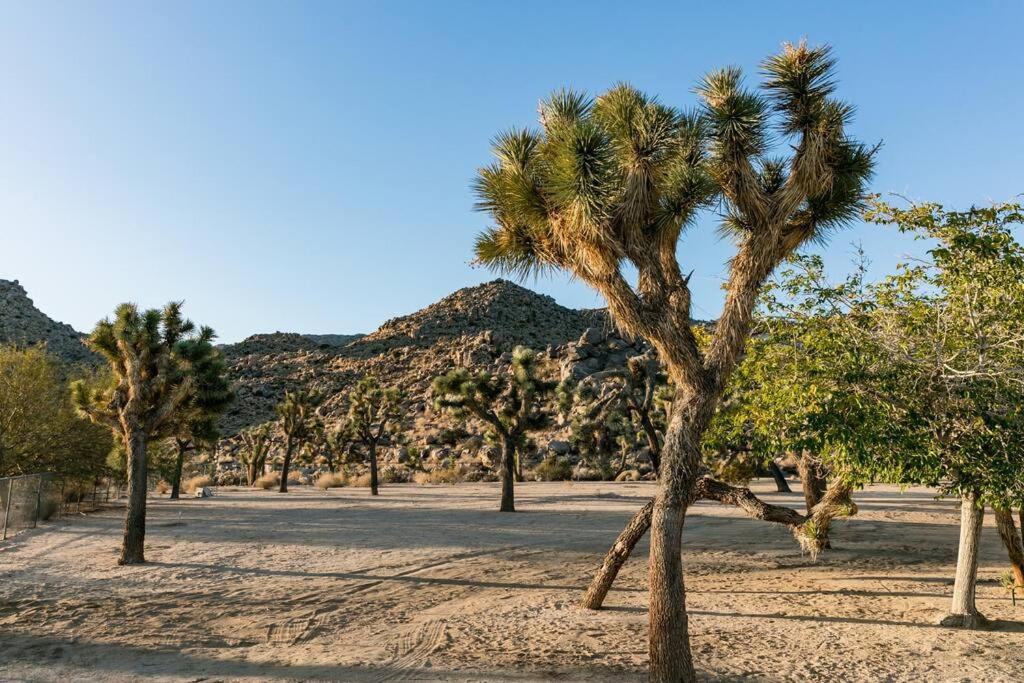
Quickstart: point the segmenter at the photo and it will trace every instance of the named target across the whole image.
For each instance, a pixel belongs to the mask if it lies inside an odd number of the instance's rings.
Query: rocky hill
[[[68,325],[55,321],[37,309],[25,290],[17,280],[0,280],[0,343],[28,346],[40,344],[44,344],[49,352],[65,363],[73,365],[99,363],[99,358],[82,344],[83,335]]]
[[[238,399],[223,421],[224,432],[230,434],[246,426],[272,419],[274,407],[286,390],[303,387],[327,397],[323,411],[328,417],[340,415],[344,410],[344,392],[364,375],[372,373],[384,382],[402,387],[409,397],[412,411],[424,411],[430,381],[457,365],[482,369],[501,363],[517,344],[548,352],[551,359],[559,359],[590,328],[590,339],[598,342],[609,325],[604,311],[579,311],[560,306],[553,299],[502,279],[476,286],[462,289],[415,313],[389,320],[373,333],[339,344],[318,343],[307,335],[258,335],[223,348],[237,387]]]

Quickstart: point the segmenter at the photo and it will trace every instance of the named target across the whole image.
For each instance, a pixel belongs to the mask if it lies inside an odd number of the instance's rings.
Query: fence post
[[[33,528],[36,528],[38,522],[41,504],[41,493],[43,480],[43,476],[41,474],[38,478],[35,510],[33,518]]]
[[[5,509],[3,529],[2,537],[0,540],[6,540],[6,536],[10,509],[13,486],[13,478],[8,479],[8,491]]]

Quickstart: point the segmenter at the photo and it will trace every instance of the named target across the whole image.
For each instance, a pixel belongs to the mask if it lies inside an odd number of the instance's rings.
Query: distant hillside
[[[24,346],[44,344],[49,352],[67,364],[95,364],[100,362],[100,358],[83,345],[82,340],[84,335],[74,330],[71,326],[55,321],[37,309],[25,290],[17,280],[0,280],[0,343]]]
[[[273,409],[286,389],[303,387],[327,396],[324,411],[328,417],[340,415],[344,410],[344,392],[365,374],[373,373],[384,382],[400,386],[408,393],[413,414],[424,411],[430,381],[458,365],[487,370],[502,363],[517,344],[548,352],[553,361],[565,360],[567,346],[575,342],[590,328],[595,341],[611,328],[603,310],[589,311],[573,310],[557,304],[553,299],[502,279],[462,289],[419,311],[387,321],[377,330],[343,345],[315,345],[302,335],[257,335],[237,344],[223,347],[238,388],[238,399],[223,421],[225,434],[273,418]],[[598,366],[591,353],[572,362],[584,360]],[[626,348],[619,339],[618,348]]]

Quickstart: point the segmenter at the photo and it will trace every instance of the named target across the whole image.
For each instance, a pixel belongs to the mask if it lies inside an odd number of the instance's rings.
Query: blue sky
[[[460,287],[492,279],[493,274],[469,266],[472,238],[487,222],[472,210],[471,180],[477,167],[488,161],[488,140],[501,129],[534,122],[537,99],[565,84],[595,92],[624,79],[676,106],[693,106],[692,87],[702,73],[718,66],[738,64],[755,83],[757,63],[789,39],[832,43],[839,60],[840,95],[859,107],[853,132],[864,141],[884,141],[873,189],[960,207],[1024,193],[1024,51],[1020,44],[1024,2],[771,2],[692,3],[546,2],[215,2],[2,2],[0,10],[0,277],[21,280],[41,310],[84,331],[124,299],[149,306],[184,298],[188,315],[217,329],[225,342],[273,330],[325,333],[370,331],[390,317],[415,310]],[[714,235],[714,217],[706,215],[679,247],[685,268],[694,268],[696,316],[714,317],[729,246]],[[858,226],[837,235],[823,251],[837,273],[848,263],[853,241],[862,242],[880,275],[915,246],[879,227]],[[526,283],[569,306],[598,306],[602,302],[582,285],[558,277]]]

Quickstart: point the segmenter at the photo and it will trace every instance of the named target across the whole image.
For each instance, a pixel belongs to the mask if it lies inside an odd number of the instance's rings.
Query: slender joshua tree
[[[516,476],[516,454],[526,433],[547,426],[550,417],[539,409],[540,399],[554,391],[556,383],[539,378],[537,353],[525,347],[519,346],[514,349],[507,376],[496,376],[484,371],[474,374],[464,369],[457,369],[435,379],[432,385],[435,408],[461,415],[469,413],[483,421],[501,444],[501,464],[500,475],[502,486],[500,512],[514,512],[514,483]]]
[[[316,420],[315,407],[318,401],[316,397],[305,391],[286,391],[284,399],[276,408],[281,429],[285,437],[285,451],[279,488],[279,493],[286,493],[289,471],[293,455],[299,449],[311,438]]]
[[[399,389],[392,387],[382,387],[376,377],[368,375],[359,381],[352,390],[349,396],[349,408],[347,423],[355,438],[367,448],[370,464],[370,481],[371,495],[378,496],[379,490],[377,449],[382,440],[388,436],[389,432],[397,429],[403,416],[403,405],[404,395]]]
[[[125,303],[117,307],[113,320],[105,319],[97,324],[85,343],[108,360],[114,380],[106,389],[90,389],[80,381],[72,385],[72,396],[77,408],[95,422],[110,426],[115,435],[121,438],[127,457],[128,500],[119,565],[144,563],[144,547],[147,485],[147,448],[152,439],[168,436],[177,414],[195,398],[196,381],[187,359],[186,348],[193,338],[194,325],[181,316],[181,303],[170,303],[162,311],[153,309],[140,312],[134,304]]]
[[[845,134],[854,108],[834,98],[834,60],[828,47],[787,46],[762,64],[764,79],[760,93],[743,88],[740,69],[730,67],[708,74],[697,87],[703,104],[697,113],[682,113],[626,85],[618,85],[596,99],[564,89],[540,104],[541,131],[515,130],[497,136],[494,146],[496,161],[480,170],[476,185],[480,209],[489,213],[495,223],[476,239],[476,260],[499,270],[523,276],[547,269],[564,269],[602,294],[619,328],[648,340],[656,349],[677,390],[664,440],[658,492],[651,513],[649,636],[650,678],[654,681],[691,681],[696,679],[689,645],[681,557],[682,527],[687,508],[695,498],[709,494],[735,503],[749,502],[750,492],[710,483],[700,473],[700,441],[748,338],[757,292],[779,263],[808,239],[821,239],[859,214],[874,151]],[[724,306],[706,352],[699,349],[692,324],[690,283],[677,258],[680,235],[700,210],[717,203],[723,216],[722,229],[736,239],[737,251],[731,261]],[[745,507],[752,515],[794,521],[803,516],[762,505]],[[769,155],[772,131],[794,151],[786,158]],[[622,273],[626,263],[637,270],[635,286]]]
[[[253,486],[255,482],[263,473],[270,445],[271,423],[265,423],[241,432],[241,436],[243,447],[239,458],[246,469],[246,482],[248,486]]]

